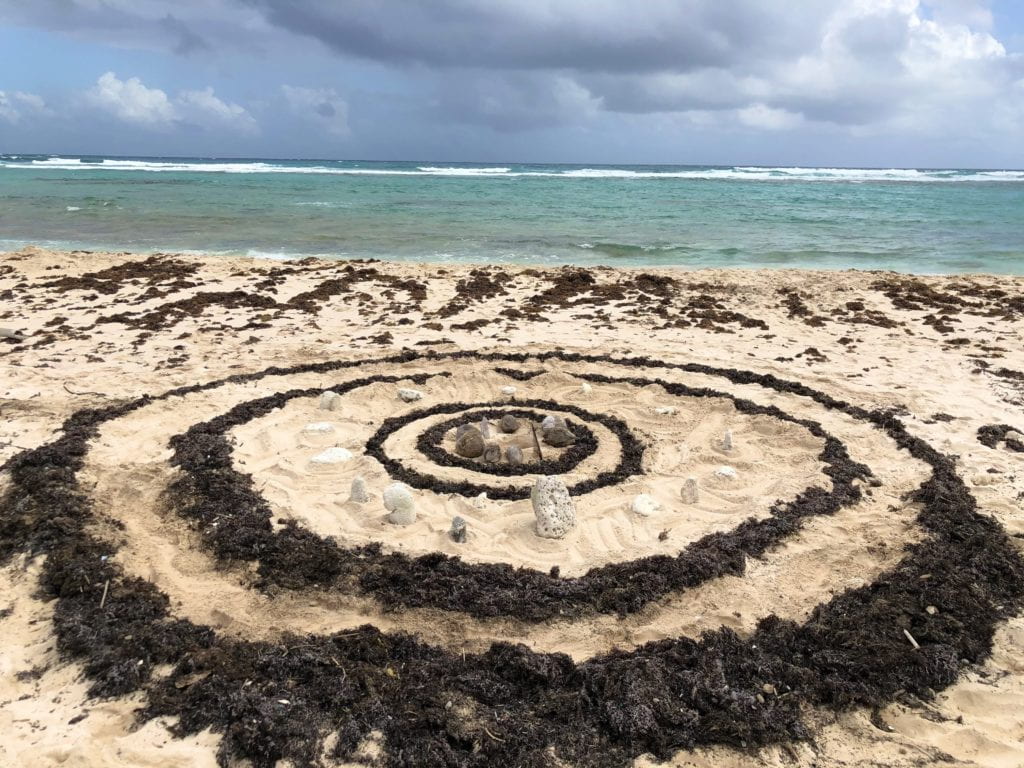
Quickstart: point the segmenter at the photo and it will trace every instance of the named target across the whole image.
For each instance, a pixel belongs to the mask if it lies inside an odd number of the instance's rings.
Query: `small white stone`
[[[501,394],[507,397],[511,397],[515,395],[517,391],[517,387],[508,385],[501,388]]]
[[[408,525],[413,523],[416,518],[413,496],[410,489],[403,483],[397,482],[389,485],[383,492],[383,505],[389,511],[388,521],[393,524],[400,525]]]
[[[356,476],[352,481],[348,501],[356,503],[364,503],[369,501],[369,497],[364,479],[360,476]]]
[[[484,439],[490,439],[492,432],[490,422],[485,418],[479,422],[478,428],[481,434]]]
[[[334,424],[327,422],[318,422],[316,423],[307,424],[302,430],[303,433],[310,434],[325,434],[334,432]]]
[[[732,431],[727,429],[724,433],[721,443],[722,450],[725,452],[731,452],[733,449],[733,438]]]
[[[731,479],[737,477],[737,471],[733,468],[729,466],[720,466],[715,470],[714,474],[719,477]]]
[[[585,395],[586,395],[591,393],[593,388],[591,384],[587,382],[581,383],[580,392]]]
[[[323,410],[338,410],[341,406],[341,398],[338,393],[331,391],[326,391],[321,394],[319,401],[319,408]]]
[[[647,494],[638,494],[632,501],[630,507],[632,512],[637,515],[643,517],[649,517],[656,513],[661,507],[654,498]]]
[[[474,508],[479,509],[483,509],[486,505],[488,498],[486,492],[481,493],[472,500],[472,504]]]
[[[310,461],[315,464],[334,464],[343,462],[352,458],[353,454],[345,448],[336,446],[327,449],[311,458]]]
[[[676,408],[671,406],[662,406],[654,409],[656,414],[663,415],[674,415],[676,412]]]
[[[422,391],[406,388],[401,388],[397,393],[399,398],[405,402],[414,402],[422,399],[424,395]]]
[[[698,503],[699,495],[697,480],[691,476],[684,483],[681,490],[681,497],[683,502],[690,504]]]
[[[567,488],[560,476],[542,476],[537,479],[531,493],[531,500],[536,520],[536,532],[539,537],[558,539],[563,538],[576,524],[575,510]]]

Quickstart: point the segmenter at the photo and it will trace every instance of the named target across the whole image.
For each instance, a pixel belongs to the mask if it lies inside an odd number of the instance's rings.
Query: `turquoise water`
[[[597,264],[891,269],[922,273],[979,271],[1024,274],[1024,171],[748,168],[739,167],[504,165],[303,161],[71,157],[0,155],[0,251],[31,243],[63,248],[147,251],[195,251],[286,258],[313,255],[431,261]]]

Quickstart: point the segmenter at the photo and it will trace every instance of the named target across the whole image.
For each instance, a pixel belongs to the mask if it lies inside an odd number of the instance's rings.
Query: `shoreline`
[[[757,265],[726,266],[652,263],[648,264],[626,264],[548,261],[479,261],[456,259],[450,260],[423,258],[385,258],[377,256],[354,256],[323,253],[291,253],[250,249],[246,251],[152,248],[118,250],[100,247],[79,248],[31,243],[25,243],[9,249],[0,249],[0,259],[26,253],[59,253],[67,256],[126,257],[176,256],[200,260],[236,260],[242,262],[292,263],[310,260],[332,263],[365,263],[402,265],[438,269],[448,268],[469,270],[491,268],[554,270],[569,268],[631,272],[645,272],[688,273],[705,271],[747,273],[759,272],[836,275],[844,273],[932,278],[991,278],[1024,279],[1024,267],[1018,272],[965,271],[939,272],[919,272],[890,269],[871,269],[852,266],[812,267]]]
[[[57,252],[34,248],[0,255],[0,326],[26,332],[24,340],[0,339],[0,463],[56,439],[63,419],[80,410],[137,402],[137,410],[104,424],[85,453],[81,488],[95,506],[89,534],[111,544],[116,566],[170,597],[169,611],[230,641],[351,632],[367,623],[476,658],[497,641],[519,643],[536,653],[560,652],[576,663],[725,627],[746,643],[768,614],[801,624],[821,605],[882,579],[925,538],[911,492],[927,477],[925,465],[871,426],[784,388],[764,391],[757,381],[794,382],[870,413],[892,414],[954,466],[984,515],[1003,528],[1016,552],[1024,554],[1024,460],[995,425],[1024,426],[1024,278],[988,274],[924,276],[889,271],[476,265],[316,259],[285,261],[209,256]],[[852,460],[869,466],[877,486],[854,473],[849,507],[808,519],[788,538],[749,558],[744,570],[719,574],[633,610],[531,622],[529,611],[498,615],[462,613],[441,601],[403,608],[319,582],[314,567],[265,590],[248,564],[220,561],[206,525],[188,520],[164,492],[183,478],[169,447],[175,434],[232,412],[224,437],[233,484],[251,482],[270,506],[272,534],[286,537],[290,523],[341,542],[380,543],[385,553],[465,555],[466,568],[504,562],[545,574],[561,561],[570,577],[647,553],[674,557],[703,536],[727,533],[749,516],[764,521],[772,504],[830,484],[819,456],[825,432],[842,441]],[[485,500],[416,488],[418,520],[406,528],[386,524],[379,497],[391,474],[363,448],[383,422],[446,403],[481,403],[509,384],[524,398],[538,397],[619,418],[645,447],[643,472],[587,494],[579,530],[563,543],[534,537],[529,500]],[[1,568],[0,629],[13,639],[0,654],[0,763],[50,768],[70,759],[87,768],[165,764],[213,766],[221,734],[207,730],[172,739],[164,717],[133,728],[148,688],[101,702],[89,699],[81,662],[54,649],[53,602],[36,597],[47,558],[21,554]],[[679,752],[669,766],[830,766],[862,764],[1004,766],[1024,762],[1017,706],[1024,698],[1024,617],[999,622],[991,650],[957,670],[956,681],[930,699],[903,695],[876,708],[807,708],[814,742],[771,744],[751,753],[714,745]],[[472,469],[439,465],[416,452],[417,421],[400,423],[378,451],[449,482],[479,481]],[[615,434],[596,425],[598,449],[571,477],[581,481],[616,466]],[[312,391],[358,380],[339,411],[320,411]],[[344,501],[355,472],[365,477],[372,499],[363,508]],[[348,464],[315,466],[309,456],[336,446],[356,455]],[[681,507],[678,488],[689,474],[700,480],[701,504]],[[460,545],[447,538],[453,513],[468,520],[471,539]],[[661,510],[648,518],[630,512],[630,500],[648,494]],[[927,647],[929,611],[904,625]],[[406,404],[394,396],[400,386],[423,390],[423,402]],[[738,445],[727,452],[716,442],[727,429]],[[330,434],[305,429],[321,420],[334,423]],[[144,398],[177,388],[189,390],[161,401]],[[772,408],[817,427],[780,421]],[[957,606],[924,602],[943,617]],[[422,418],[424,429],[448,416],[440,413]],[[486,356],[519,355],[523,360],[492,362]],[[245,409],[287,391],[291,398]],[[723,464],[736,468],[734,479],[716,474]],[[502,749],[504,742],[483,738],[486,749]],[[896,647],[914,650],[897,630]],[[202,683],[189,677],[175,691]],[[12,481],[0,472],[0,492]]]

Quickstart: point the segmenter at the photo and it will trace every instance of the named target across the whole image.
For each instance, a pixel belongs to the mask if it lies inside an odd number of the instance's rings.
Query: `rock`
[[[543,439],[545,443],[554,447],[566,447],[575,443],[575,436],[569,429],[563,426],[558,426],[544,431],[543,435]]]
[[[937,607],[933,605],[927,605],[925,611],[930,615],[937,615],[938,611]]]
[[[22,341],[26,338],[26,334],[13,328],[0,327],[0,338],[4,338],[13,339],[18,342]]]
[[[531,493],[531,500],[536,520],[536,532],[539,537],[561,539],[575,527],[576,519],[575,509],[567,488],[560,476],[542,476],[537,479]]]
[[[456,440],[460,439],[466,432],[473,429],[477,429],[475,425],[471,424],[462,424],[457,427],[455,434]]]
[[[585,382],[581,384],[580,390],[581,394],[587,395],[592,392],[592,386],[589,382]]]
[[[769,683],[765,683],[762,687],[762,691],[766,694],[771,695],[776,695],[776,689],[773,685]]]
[[[364,479],[360,476],[356,476],[352,481],[350,489],[350,493],[348,501],[356,503],[364,503],[369,501],[369,497]]]
[[[455,516],[452,521],[451,527],[449,533],[452,540],[458,543],[464,543],[467,538],[467,525],[465,520],[459,516]]]
[[[737,472],[734,468],[727,466],[721,466],[715,470],[714,474],[719,477],[724,478],[731,479],[737,477]]]
[[[485,444],[483,455],[483,460],[488,463],[500,463],[502,456],[502,449],[497,443],[489,442]]]
[[[675,415],[677,408],[670,406],[662,406],[654,409],[656,414],[663,415]]]
[[[554,414],[545,416],[541,423],[541,430],[546,431],[558,427],[565,427],[566,425],[565,419],[562,416]]]
[[[522,450],[517,445],[510,445],[506,450],[506,456],[507,460],[510,465],[521,465],[524,461]]]
[[[466,458],[479,458],[483,453],[485,448],[485,444],[483,436],[477,428],[471,426],[457,439],[455,449],[457,454]]]
[[[721,447],[724,452],[731,452],[733,449],[733,436],[731,430],[727,429],[724,433],[721,443]]]
[[[500,389],[501,394],[507,397],[513,397],[516,393],[518,389],[514,386],[505,386]]]
[[[506,414],[502,416],[499,426],[502,432],[508,434],[517,432],[520,426],[519,420],[511,414]]]
[[[306,434],[326,434],[334,432],[334,425],[328,422],[319,422],[308,424],[301,431]]]
[[[406,388],[401,388],[397,393],[399,398],[405,402],[414,402],[422,399],[424,395],[422,391]]]
[[[1014,430],[1010,430],[1005,433],[1003,437],[1004,441],[1007,440],[1013,440],[1019,442],[1024,442],[1024,434]]]
[[[648,517],[654,514],[659,510],[660,506],[654,498],[647,494],[638,494],[632,501],[630,507],[632,512],[637,515],[643,517]]]
[[[479,510],[484,509],[488,500],[487,492],[483,492],[474,497],[471,503],[474,508]]]
[[[332,411],[337,410],[341,407],[341,398],[338,393],[331,391],[326,391],[321,394],[319,401],[319,408],[323,410],[328,410]]]
[[[389,485],[383,492],[383,501],[385,509],[389,511],[388,520],[391,524],[401,525],[408,525],[414,522],[416,518],[413,497],[409,488],[402,483],[397,482]]]
[[[686,479],[681,490],[681,497],[683,502],[690,504],[698,503],[699,495],[697,480],[692,477]]]
[[[343,462],[352,458],[353,454],[345,448],[336,446],[327,449],[311,458],[310,461],[315,464],[334,464]]]
[[[481,434],[485,439],[490,439],[492,432],[490,422],[485,418],[480,421],[478,428]]]

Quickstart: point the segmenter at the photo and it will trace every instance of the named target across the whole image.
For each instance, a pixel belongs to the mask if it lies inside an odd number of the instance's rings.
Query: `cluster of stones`
[[[501,446],[492,439],[495,435],[493,425],[486,419],[481,419],[477,424],[462,424],[456,431],[455,452],[460,456],[471,459],[481,459],[485,462],[495,464],[504,460],[513,465],[521,465],[524,460],[522,449],[516,445],[509,445],[503,452]],[[576,438],[561,416],[548,415],[539,425],[530,425],[533,429],[539,432],[544,443],[553,447],[568,447],[575,443]],[[523,422],[512,414],[503,414],[498,423],[498,428],[502,434],[516,434],[522,428]]]

